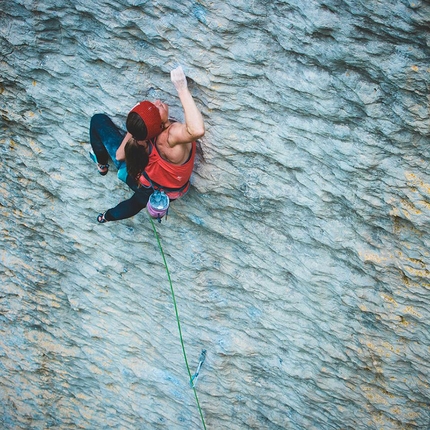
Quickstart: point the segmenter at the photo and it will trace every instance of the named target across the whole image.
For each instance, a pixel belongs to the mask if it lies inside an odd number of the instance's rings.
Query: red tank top
[[[192,142],[191,154],[189,158],[185,163],[180,165],[171,163],[163,159],[160,155],[153,141],[149,143],[149,162],[145,170],[146,175],[142,174],[139,179],[140,183],[146,187],[150,187],[152,185],[145,176],[149,177],[154,187],[163,190],[168,195],[170,199],[175,199],[184,195],[188,190],[190,185],[189,180],[193,170],[196,151],[196,142]]]

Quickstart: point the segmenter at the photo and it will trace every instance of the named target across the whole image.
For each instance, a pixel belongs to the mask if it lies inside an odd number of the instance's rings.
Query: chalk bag
[[[161,220],[165,215],[167,219],[168,210],[170,202],[169,197],[163,192],[165,191],[155,190],[151,195],[148,201],[147,205],[147,209],[151,217],[158,220],[159,223],[161,223]]]

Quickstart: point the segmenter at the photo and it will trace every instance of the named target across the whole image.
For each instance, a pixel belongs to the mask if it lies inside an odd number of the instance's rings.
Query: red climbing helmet
[[[146,100],[141,102],[134,106],[130,112],[134,112],[138,114],[144,122],[147,129],[147,135],[146,139],[151,139],[157,136],[161,133],[162,129],[162,123],[160,114],[158,108],[152,103]]]

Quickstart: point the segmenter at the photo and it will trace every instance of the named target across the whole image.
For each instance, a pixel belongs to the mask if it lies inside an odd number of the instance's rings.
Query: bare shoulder
[[[171,132],[174,125],[179,123],[173,123],[169,128],[160,134],[157,138],[156,145],[158,151],[162,158],[174,164],[181,164],[187,160],[189,156],[192,146],[192,142],[176,142],[173,146],[170,140],[172,136]],[[176,131],[173,129],[173,136],[175,136]],[[176,126],[173,128],[177,128]]]
[[[200,138],[205,133],[198,132],[198,133],[191,131],[187,125],[179,122],[175,122],[171,124],[168,130],[168,134],[167,141],[170,147],[173,147],[177,145],[184,145],[189,144],[194,141]]]

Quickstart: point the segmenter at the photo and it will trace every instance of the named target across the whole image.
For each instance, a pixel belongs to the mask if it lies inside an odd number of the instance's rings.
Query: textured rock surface
[[[112,172],[100,178],[87,157],[89,119],[95,112],[106,112],[122,125],[129,108],[140,98],[160,98],[171,104],[173,116],[182,116],[168,72],[180,62],[190,77],[192,91],[205,116],[208,132],[203,140],[204,160],[198,160],[190,194],[173,205],[169,219],[158,226],[176,293],[189,363],[193,370],[204,347],[208,355],[196,385],[208,429],[429,429],[430,203],[428,102],[430,5],[423,0],[371,1],[201,1],[172,2],[128,0],[87,2],[5,0],[1,13],[1,167],[0,426],[5,429],[196,429],[202,427],[183,360],[166,272],[146,212],[126,221],[97,226],[94,215],[131,194]]]

